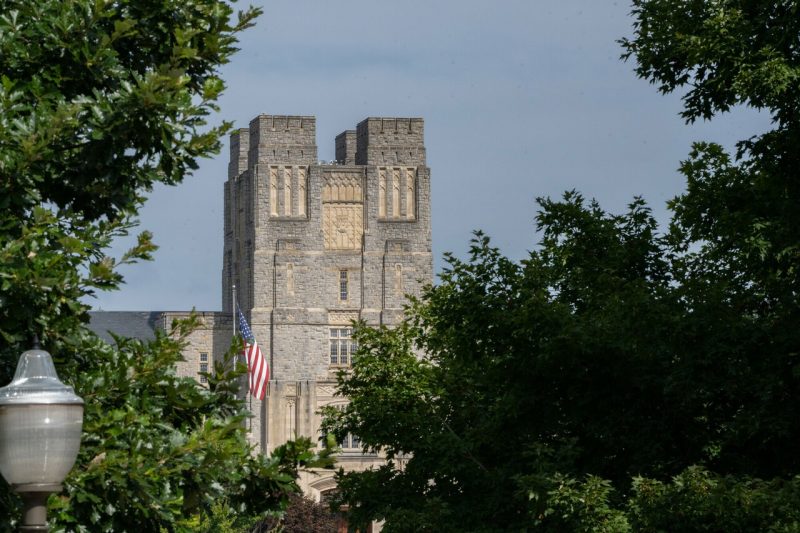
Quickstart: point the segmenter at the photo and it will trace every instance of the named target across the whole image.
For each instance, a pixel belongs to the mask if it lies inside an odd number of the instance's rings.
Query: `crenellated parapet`
[[[251,158],[251,163],[268,164],[272,163],[289,164],[308,164],[317,162],[316,129],[316,118],[312,116],[260,115],[251,121],[249,126]]]
[[[360,122],[356,129],[356,152],[355,163],[363,165],[409,165],[426,166],[426,154],[424,144],[424,122],[423,118],[371,117]]]
[[[356,139],[356,130],[346,130],[335,137],[335,155],[337,164],[351,165],[355,164],[356,158],[356,148],[357,144]]]

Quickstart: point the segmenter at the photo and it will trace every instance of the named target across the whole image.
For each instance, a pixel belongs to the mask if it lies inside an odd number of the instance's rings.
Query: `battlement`
[[[230,156],[228,168],[228,179],[234,179],[247,169],[249,146],[249,130],[244,128],[234,131],[230,136]]]
[[[240,129],[231,135],[231,157],[229,165],[229,178],[236,178],[250,166],[263,164],[272,165],[309,165],[317,163],[316,120],[315,116],[289,115],[270,115],[262,114],[251,120],[248,129]],[[338,164],[351,165],[406,166],[426,166],[426,151],[424,145],[424,122],[423,118],[381,117],[369,117],[358,123],[355,130],[346,130],[335,137],[335,157]]]
[[[412,118],[390,117],[368,117],[360,122],[357,126],[357,132],[368,132],[371,136],[386,135],[418,135],[421,142],[424,128],[424,119],[418,117]]]
[[[307,164],[317,160],[316,132],[316,118],[312,116],[274,115],[260,115],[251,121],[249,127],[251,155],[256,157],[263,162],[289,164]]]
[[[424,122],[423,118],[369,117],[358,124],[356,130],[356,164],[382,165],[387,164],[400,164],[425,165],[424,130]]]
[[[336,161],[340,164],[350,165],[355,164],[356,152],[356,130],[346,130],[335,137],[335,153]]]
[[[261,114],[254,118],[250,123],[251,131],[255,123],[259,129],[264,131],[277,132],[279,137],[283,137],[287,134],[310,134],[314,137],[316,130],[316,117],[312,116],[290,115],[271,115]]]

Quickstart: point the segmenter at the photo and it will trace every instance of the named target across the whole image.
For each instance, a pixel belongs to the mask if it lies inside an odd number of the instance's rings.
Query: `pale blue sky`
[[[727,145],[766,129],[768,118],[743,109],[705,124],[684,125],[679,115],[679,96],[662,96],[648,83],[635,77],[632,63],[622,63],[617,38],[631,34],[628,2],[603,0],[529,0],[525,1],[413,0],[394,2],[371,0],[280,0],[264,3],[264,16],[242,36],[241,50],[223,72],[229,87],[221,101],[222,115],[244,128],[259,113],[316,115],[319,159],[334,159],[334,136],[368,116],[423,116],[429,165],[432,170],[433,249],[438,271],[443,251],[464,255],[473,229],[483,229],[508,256],[520,260],[537,242],[534,223],[536,196],[557,196],[572,187],[597,200],[608,210],[621,211],[635,194],[644,196],[661,220],[666,220],[665,202],[684,188],[683,180],[676,170],[694,140],[713,140]],[[227,139],[221,155],[201,162],[199,171],[176,188],[157,187],[141,215],[141,228],[153,231],[160,248],[154,262],[123,269],[127,282],[122,291],[100,294],[93,307],[108,310],[219,310],[221,300],[222,190],[227,164]]]

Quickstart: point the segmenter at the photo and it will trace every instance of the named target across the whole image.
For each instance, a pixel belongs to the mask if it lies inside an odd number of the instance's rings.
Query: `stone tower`
[[[373,325],[398,323],[407,294],[419,294],[423,284],[432,282],[430,203],[430,170],[426,165],[422,118],[367,118],[335,138],[336,161],[325,164],[317,160],[316,117],[261,115],[251,121],[249,127],[231,134],[228,179],[224,186],[225,208],[222,289],[223,313],[231,311],[234,284],[238,303],[271,365],[271,379],[265,401],[252,400],[253,421],[250,435],[265,453],[296,435],[315,436],[319,430],[318,408],[347,401],[333,396],[336,372],[352,362],[351,322],[359,318]],[[342,445],[345,452],[358,449],[356,439]],[[352,452],[362,466],[374,460]]]

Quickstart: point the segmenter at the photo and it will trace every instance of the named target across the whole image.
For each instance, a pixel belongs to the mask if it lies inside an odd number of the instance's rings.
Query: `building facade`
[[[224,241],[221,283],[223,312],[200,312],[201,327],[191,335],[180,373],[196,377],[214,361],[222,358],[230,342],[233,329],[231,316],[235,304],[243,313],[270,364],[271,377],[264,401],[247,397],[253,416],[250,426],[250,438],[265,454],[296,435],[316,438],[319,434],[321,406],[346,404],[347,399],[334,396],[336,373],[350,366],[355,347],[351,337],[353,320],[362,320],[371,325],[395,325],[401,320],[407,295],[418,295],[424,284],[432,282],[430,195],[430,170],[427,166],[422,118],[368,118],[335,137],[335,162],[318,162],[315,116],[258,115],[247,127],[231,134],[228,176],[224,186]],[[362,469],[380,461],[376,456],[362,455],[357,438],[348,437],[339,460],[344,469]],[[302,481],[307,494],[317,497],[334,486],[331,475],[305,474]],[[183,312],[140,313],[158,327],[163,327]],[[102,334],[109,317],[93,317],[93,328]]]

